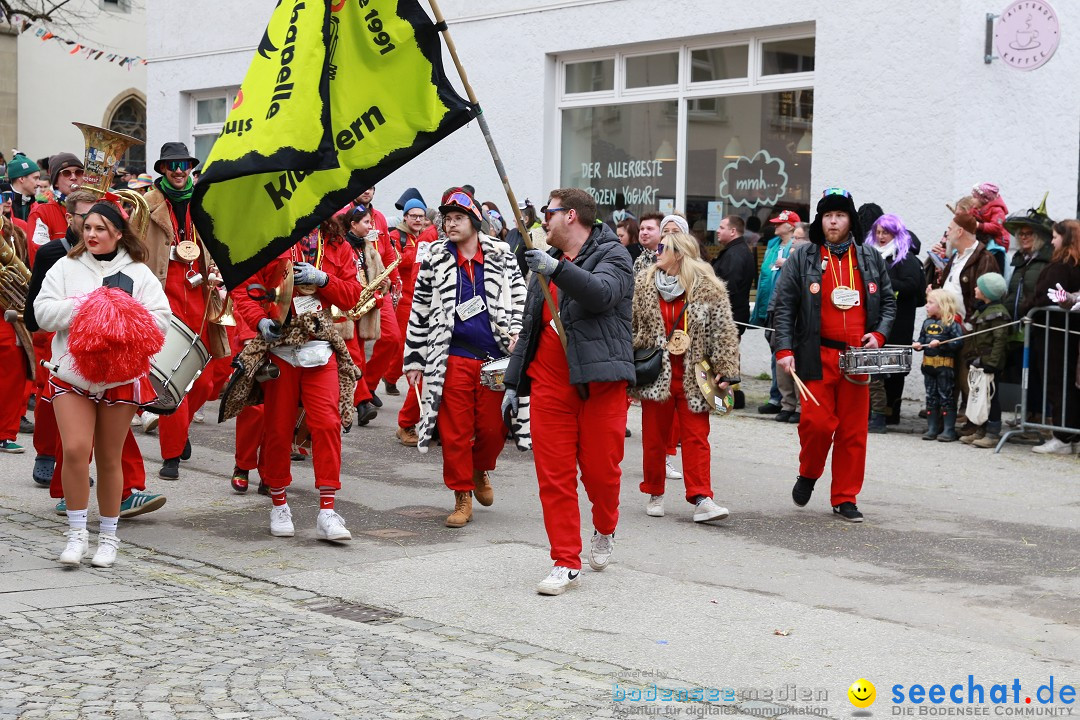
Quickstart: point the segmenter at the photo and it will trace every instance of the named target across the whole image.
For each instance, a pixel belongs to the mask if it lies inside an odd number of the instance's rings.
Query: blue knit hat
[[[422,200],[416,198],[412,198],[405,203],[403,209],[404,214],[407,215],[412,209],[420,209],[426,212],[427,209]]]

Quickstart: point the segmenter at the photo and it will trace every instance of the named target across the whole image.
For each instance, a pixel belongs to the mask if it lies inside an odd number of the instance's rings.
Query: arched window
[[[108,129],[128,135],[146,141],[146,108],[143,102],[138,98],[133,96],[128,98],[116,107],[109,121]],[[129,148],[119,163],[123,167],[142,172],[146,172],[146,151],[144,143]]]

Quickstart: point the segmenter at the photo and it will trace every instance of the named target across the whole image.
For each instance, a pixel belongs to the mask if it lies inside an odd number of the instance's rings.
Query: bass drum
[[[175,412],[185,396],[210,361],[210,356],[203,342],[189,327],[174,315],[171,319],[170,325],[161,351],[152,359],[149,380],[157,395],[155,402],[145,408],[148,412],[164,414]]]

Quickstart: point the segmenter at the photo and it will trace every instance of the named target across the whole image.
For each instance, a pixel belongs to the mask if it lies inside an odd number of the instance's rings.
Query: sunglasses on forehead
[[[836,195],[845,197],[851,199],[852,197],[851,193],[845,189],[837,187],[831,187],[833,188],[828,188],[823,191],[822,198],[830,195]]]
[[[473,209],[475,208],[475,204],[472,198],[462,192],[454,192],[449,196],[444,204],[454,204],[461,205],[468,208]]]

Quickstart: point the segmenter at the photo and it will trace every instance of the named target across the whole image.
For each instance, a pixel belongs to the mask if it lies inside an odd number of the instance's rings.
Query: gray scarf
[[[679,282],[678,276],[670,276],[658,269],[654,275],[654,281],[658,291],[662,298],[667,302],[671,302],[684,294],[685,290]]]

